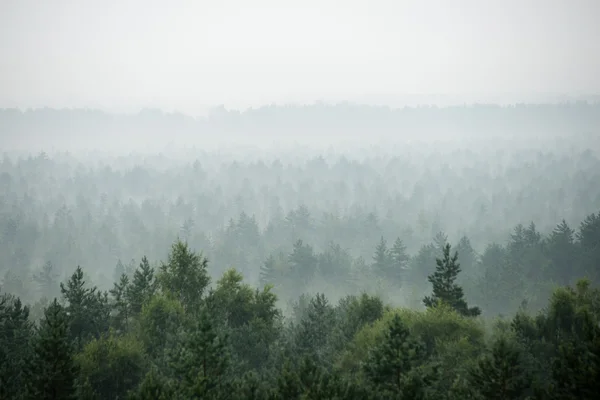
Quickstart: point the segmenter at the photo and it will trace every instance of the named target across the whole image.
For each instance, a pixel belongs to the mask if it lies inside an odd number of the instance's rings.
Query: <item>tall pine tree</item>
[[[33,383],[34,398],[43,399],[69,399],[74,398],[75,390],[76,369],[73,359],[73,350],[69,336],[69,325],[67,313],[55,298],[45,311],[44,316],[38,329],[34,344],[35,358],[35,373]]]
[[[141,313],[143,305],[147,304],[155,293],[157,286],[157,282],[155,278],[154,270],[150,265],[148,260],[144,255],[138,268],[134,272],[132,282],[128,286],[125,294],[129,304],[131,315],[138,315]]]
[[[432,296],[426,296],[423,301],[426,307],[435,307],[440,301],[449,305],[462,315],[469,316],[478,316],[482,311],[477,307],[469,308],[464,298],[463,290],[455,281],[460,271],[460,265],[458,262],[458,255],[457,251],[451,258],[450,253],[451,246],[447,243],[443,250],[443,259],[436,259],[436,271],[427,278],[433,284],[433,292]]]
[[[395,241],[392,248],[390,250],[390,260],[391,266],[390,271],[388,274],[388,278],[395,282],[396,284],[401,285],[405,278],[405,274],[408,268],[408,264],[410,260],[410,258],[406,251],[406,247],[400,238],[398,237]]]
[[[373,259],[372,269],[378,276],[384,279],[387,279],[389,274],[391,263],[391,259],[390,252],[387,246],[387,242],[382,235],[379,243],[376,247]]]

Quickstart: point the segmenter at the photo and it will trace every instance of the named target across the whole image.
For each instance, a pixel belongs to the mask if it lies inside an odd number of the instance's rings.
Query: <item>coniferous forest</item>
[[[68,153],[4,154],[0,160],[0,399],[596,399],[600,390],[600,164],[598,149],[585,148],[586,138],[571,136],[514,145],[491,140],[484,144],[448,147],[442,143],[404,143],[400,146],[348,152],[306,150],[287,153],[247,149],[244,156],[216,151],[115,155]]]

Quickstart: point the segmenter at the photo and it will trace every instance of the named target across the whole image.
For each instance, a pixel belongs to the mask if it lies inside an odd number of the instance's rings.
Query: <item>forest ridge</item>
[[[589,145],[597,141],[600,122],[600,101],[580,101],[552,104],[521,104],[504,106],[489,104],[440,107],[428,106],[395,108],[344,103],[330,104],[266,106],[242,111],[216,107],[208,116],[195,118],[175,112],[165,112],[154,109],[145,109],[133,114],[114,114],[92,109],[0,109],[0,139],[9,150],[45,150],[65,148],[106,149],[135,151],[145,147],[153,151],[162,150],[168,144],[175,145],[183,143],[203,148],[218,140],[231,139],[248,144],[275,140],[287,142],[291,140],[321,144],[326,140],[334,146],[344,140],[375,139],[398,141],[415,140],[441,140],[449,142],[466,139],[484,141],[494,138],[512,141],[513,147],[522,142],[535,140],[539,143],[561,136],[586,140]]]

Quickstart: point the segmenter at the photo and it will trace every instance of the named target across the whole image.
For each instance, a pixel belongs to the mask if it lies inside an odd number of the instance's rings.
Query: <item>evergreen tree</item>
[[[553,231],[550,235],[547,242],[547,250],[551,265],[553,278],[561,285],[567,285],[571,283],[570,280],[573,275],[572,269],[578,265],[577,260],[577,250],[574,238],[575,234],[574,230],[569,227],[565,220],[563,220]],[[579,276],[584,276],[583,271],[577,271]]]
[[[129,394],[128,400],[169,400],[175,398],[175,391],[171,384],[157,368],[153,366],[136,389]]]
[[[146,369],[143,344],[131,335],[116,336],[112,331],[107,334],[102,335],[99,339],[95,339],[87,343],[82,351],[74,357],[79,370],[81,381],[90,386],[91,390],[99,399],[115,399],[124,398],[128,391],[135,389],[144,376]]]
[[[126,274],[122,274],[119,281],[114,283],[114,287],[109,291],[112,296],[112,303],[114,326],[120,331],[125,331],[128,326],[128,321],[130,314],[130,303],[126,300],[126,295],[130,288],[129,278]]]
[[[456,251],[453,257],[450,257],[451,244],[446,244],[443,253],[443,259],[436,259],[437,267],[435,272],[427,278],[433,286],[433,293],[431,297],[426,296],[423,301],[426,307],[435,307],[439,301],[446,303],[452,307],[458,312],[466,316],[476,316],[481,313],[480,309],[476,307],[469,308],[464,298],[463,290],[455,281],[460,271],[460,265],[458,262],[458,254]]]
[[[44,297],[50,298],[51,299],[59,296],[58,287],[58,274],[52,262],[48,261],[42,267],[38,272],[33,275],[33,280],[37,283],[40,294]]]
[[[406,251],[406,247],[400,238],[398,237],[395,241],[392,248],[390,249],[391,265],[390,273],[388,274],[388,278],[400,285],[404,281],[406,272],[410,258]]]
[[[329,345],[330,338],[335,321],[335,316],[333,308],[329,303],[324,294],[319,293],[310,300],[306,312],[300,322],[297,332],[296,342],[300,354],[304,354],[312,356],[321,362],[326,362],[329,358],[331,349]]]
[[[172,246],[168,258],[168,262],[162,265],[160,271],[159,280],[162,290],[177,297],[186,310],[191,310],[197,308],[200,304],[203,295],[210,281],[207,269],[208,263],[208,259],[201,254],[197,254],[190,249],[187,243],[177,240]]]
[[[119,281],[120,277],[124,274],[126,273],[125,267],[121,260],[120,259],[118,260],[113,273],[113,282],[115,282]]]
[[[260,269],[260,276],[259,281],[261,286],[264,286],[268,284],[276,284],[276,263],[275,259],[271,253]]]
[[[0,398],[25,399],[28,393],[31,376],[31,362],[32,354],[31,341],[33,333],[33,325],[29,320],[29,308],[21,303],[20,299],[3,293],[0,297]]]
[[[187,333],[183,343],[178,348],[172,364],[175,374],[179,377],[181,394],[187,398],[212,398],[226,387],[226,379],[230,362],[230,358],[227,343],[228,337],[219,333],[207,309],[203,308],[199,314],[195,329]]]
[[[154,270],[150,265],[148,260],[144,255],[138,268],[134,271],[132,283],[127,286],[126,295],[129,304],[131,315],[138,315],[141,313],[143,305],[147,304],[155,293],[156,292],[157,282],[154,274]]]
[[[294,297],[300,294],[308,283],[312,280],[317,269],[317,258],[314,253],[312,246],[304,244],[302,240],[299,240],[294,243],[292,252],[289,256],[288,259],[290,270],[290,277],[291,281],[294,286],[291,290],[291,295]]]
[[[423,361],[424,355],[424,350],[421,344],[412,338],[408,329],[401,319],[399,315],[395,314],[389,324],[382,340],[369,354],[368,359],[363,368],[366,375],[372,383],[382,388],[400,394],[407,388],[412,380],[410,373],[414,369]]]
[[[69,321],[65,310],[55,299],[45,311],[44,316],[37,331],[34,347],[35,353],[35,373],[33,381],[34,398],[45,399],[67,399],[74,398],[75,390],[76,369],[73,359],[73,351],[69,336]]]
[[[528,390],[531,385],[531,380],[526,368],[524,367],[520,350],[505,337],[500,337],[494,341],[490,354],[485,356],[478,362],[477,366],[469,371],[469,380],[473,389],[480,394],[482,398],[493,400],[515,399],[515,400],[527,398]]]
[[[98,292],[96,287],[87,288],[82,269],[78,266],[76,270],[66,284],[60,284],[62,294],[67,303],[66,311],[69,317],[71,337],[76,342],[78,350],[81,350],[85,339],[89,336],[99,337],[100,334],[108,329],[110,312],[107,293]]]
[[[478,263],[478,256],[471,244],[470,239],[466,236],[462,236],[459,241],[456,247],[456,250],[460,256],[461,262],[461,269],[466,275],[472,276],[476,274],[475,268]]]
[[[448,243],[448,239],[447,234],[442,231],[440,231],[435,234],[433,241],[433,244],[438,252],[443,252],[443,251],[445,247]]]
[[[387,279],[391,268],[391,257],[389,249],[387,248],[387,244],[386,240],[382,236],[379,243],[376,247],[375,252],[373,257],[373,261],[372,268],[377,275],[383,279]]]

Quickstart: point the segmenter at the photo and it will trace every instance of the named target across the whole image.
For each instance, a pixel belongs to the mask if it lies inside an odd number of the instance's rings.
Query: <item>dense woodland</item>
[[[133,153],[127,156],[89,155],[74,153],[4,154],[0,160],[0,399],[196,399],[595,399],[600,390],[600,186],[600,158],[595,147],[585,145],[585,135],[555,137],[512,148],[504,141],[456,145],[403,143],[395,148],[365,150],[362,154],[335,151],[247,152],[244,157],[215,151],[196,151],[186,155]]]

